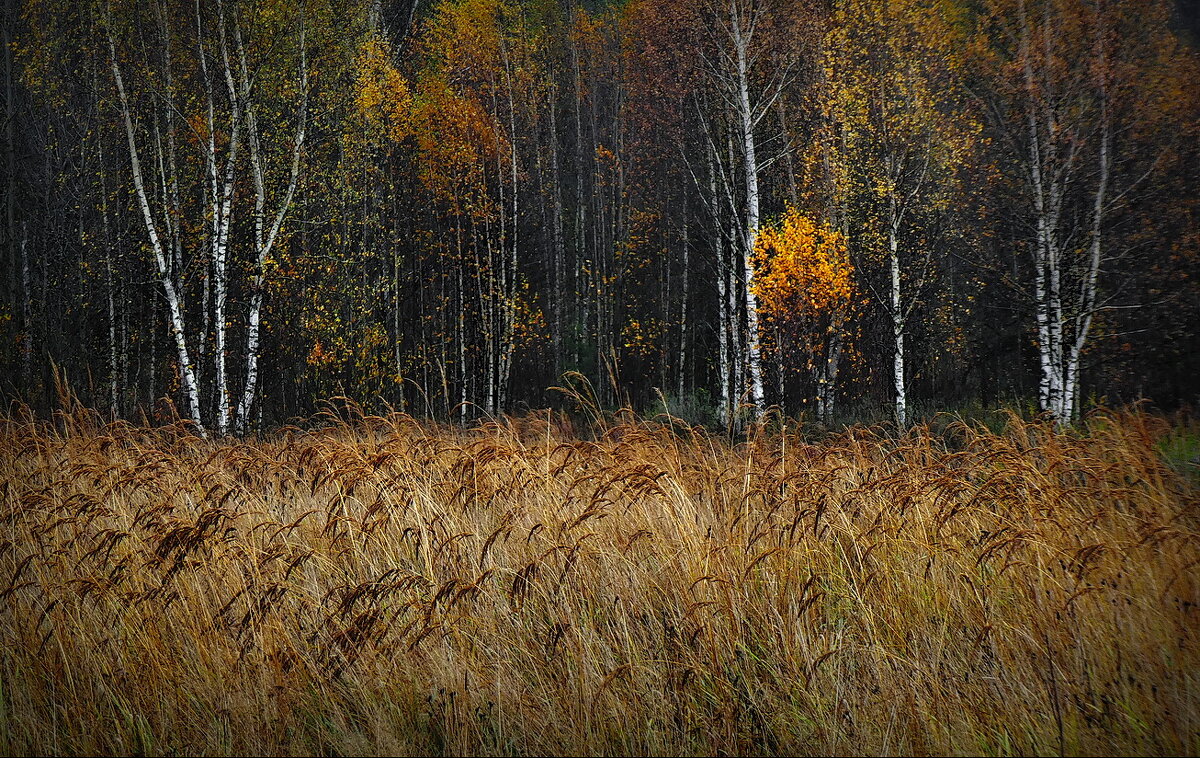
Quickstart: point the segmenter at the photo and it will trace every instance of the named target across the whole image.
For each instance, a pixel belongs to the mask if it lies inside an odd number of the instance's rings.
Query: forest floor
[[[760,431],[736,442],[685,426],[639,421],[603,425],[588,441],[569,436],[549,413],[464,430],[393,415],[220,443],[196,439],[179,426],[153,429],[102,423],[79,411],[44,423],[19,415],[0,419],[0,753],[86,754],[1200,754],[1200,485],[1179,453],[1197,433],[1146,413],[1106,412],[1064,432],[1012,418],[1000,433],[965,424],[915,428],[901,437],[858,427],[813,443],[797,435]]]

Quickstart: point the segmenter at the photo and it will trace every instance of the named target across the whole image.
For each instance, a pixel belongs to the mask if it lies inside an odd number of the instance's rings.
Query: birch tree
[[[126,88],[118,57],[112,18],[110,13],[106,29],[110,66],[118,96],[121,119],[124,126],[133,184],[150,248],[154,258],[158,275],[168,307],[169,330],[175,346],[182,387],[190,419],[203,436],[206,432],[201,409],[199,388],[188,342],[185,316],[180,294],[171,275],[167,250],[159,232],[161,211],[157,212],[152,208],[146,186],[147,178],[142,169],[141,152],[137,140],[131,101]]]
[[[227,336],[229,324],[227,310],[229,249],[234,207],[234,191],[238,168],[238,158],[244,136],[244,92],[240,91],[236,83],[225,6],[222,0],[216,2],[217,49],[215,53],[204,44],[203,19],[200,1],[196,0],[196,13],[198,54],[206,117],[204,125],[204,157],[208,172],[207,199],[213,282],[214,361],[216,402],[216,432],[222,436],[232,430],[233,399],[229,384]],[[223,161],[216,137],[218,130],[217,92],[223,87],[228,105],[226,128],[228,139]],[[220,69],[215,73],[210,70],[209,57],[215,57]]]
[[[174,45],[181,21],[167,5],[155,6],[158,33],[149,37],[157,47],[143,62],[147,72],[137,80],[142,92],[135,98],[128,88],[119,51],[131,46],[129,36],[146,20],[135,12],[126,19],[117,19],[110,9],[106,17],[109,61],[125,131],[134,189],[166,302],[189,414],[200,429],[210,426],[217,435],[246,432],[258,388],[262,314],[267,272],[298,185],[308,114],[308,64],[305,14],[300,12],[295,34],[286,34],[289,7],[207,4],[197,0],[191,5],[192,50],[178,50]],[[202,253],[204,275],[200,308],[201,328],[189,327],[182,232],[189,211],[197,214],[202,234],[190,246]],[[189,210],[182,202],[175,124],[186,121],[189,144],[196,146],[202,171],[193,184],[203,203]],[[245,239],[234,233],[239,200],[238,187],[247,168],[253,187],[252,233]],[[230,294],[246,292],[245,353],[230,346],[231,329],[236,322]],[[211,417],[205,424],[205,384],[195,358],[212,336]],[[287,107],[280,107],[280,96],[296,104],[290,116],[294,136],[289,147],[265,136],[288,126]],[[230,280],[243,238],[252,273],[248,282]],[[291,40],[296,51],[297,68],[287,69],[284,42]],[[240,393],[233,390],[238,373],[244,378]],[[151,155],[149,172],[143,158]]]
[[[646,408],[657,388],[700,392],[674,407],[735,428],[774,401],[793,411],[815,400],[817,420],[830,425],[843,398],[856,408],[889,407],[900,427],[911,422],[916,393],[952,404],[1029,391],[1062,423],[1076,416],[1085,393],[1183,398],[1190,390],[1196,270],[1197,55],[1170,29],[1171,0],[835,0],[624,0],[617,2],[490,0],[331,4],[318,0],[5,0],[2,259],[0,389],[49,409],[51,360],[88,404],[165,421],[164,394],[203,433],[238,434],[309,411],[333,394],[458,419],[543,404],[559,370],[577,369],[595,381],[598,402]],[[697,401],[711,388],[713,409]]]
[[[254,84],[240,29],[235,32],[238,57],[239,89],[245,102],[251,173],[254,187],[254,234],[255,268],[251,285],[245,353],[245,380],[236,415],[236,427],[239,434],[247,430],[258,387],[260,332],[268,266],[286,216],[291,209],[300,172],[308,118],[309,73],[306,40],[306,21],[302,12],[298,37],[299,52],[298,75],[299,100],[294,116],[296,129],[287,164],[285,186],[277,195],[273,214],[268,206],[270,201],[270,175],[268,161],[271,145],[265,144],[257,106],[251,96]]]
[[[1133,201],[1155,171],[1166,146],[1138,143],[1145,126],[1172,108],[1163,102],[1172,95],[1161,79],[1162,63],[1173,57],[1164,4],[1154,1],[1112,4],[1105,0],[996,0],[984,22],[983,53],[977,61],[990,77],[988,92],[982,95],[995,126],[1021,173],[1019,184],[1032,251],[1032,292],[1037,338],[1039,407],[1059,423],[1066,424],[1078,417],[1082,362],[1096,317],[1117,303],[1101,293],[1106,266],[1124,254],[1108,244],[1113,213]]]
[[[936,215],[945,213],[955,194],[956,170],[978,134],[962,90],[962,38],[952,5],[934,0],[848,0],[836,6],[826,47],[827,81],[832,82],[832,109],[844,135],[842,145],[856,222],[848,230],[866,259],[884,262],[886,286],[873,288],[877,300],[889,316],[892,345],[891,377],[894,419],[900,429],[908,423],[905,339],[917,305],[936,272],[931,225]]]
[[[754,275],[751,259],[759,229],[760,216],[759,166],[754,128],[772,103],[768,101],[777,96],[783,81],[773,82],[774,94],[752,102],[750,77],[754,59],[751,47],[762,10],[752,4],[730,0],[727,26],[725,30],[732,48],[732,55],[722,50],[722,58],[726,61],[727,81],[734,100],[740,139],[743,151],[745,187],[745,221],[743,227],[744,239],[741,250],[741,264],[744,278],[747,331],[746,361],[750,384],[750,399],[757,417],[761,415],[765,407],[759,334],[759,311],[754,284]]]
[[[773,27],[776,34],[789,27],[785,22],[797,9],[785,5],[777,8],[759,0],[711,0],[700,20],[710,25],[710,50],[704,56],[704,65],[721,99],[731,114],[729,136],[735,141],[741,165],[740,209],[734,219],[737,230],[737,269],[745,321],[745,342],[740,361],[746,372],[748,399],[756,419],[766,410],[759,328],[759,308],[755,291],[752,258],[761,219],[760,175],[766,164],[760,156],[759,124],[772,110],[795,74],[800,40],[793,38],[785,45],[777,44],[780,36],[770,37],[766,27]]]

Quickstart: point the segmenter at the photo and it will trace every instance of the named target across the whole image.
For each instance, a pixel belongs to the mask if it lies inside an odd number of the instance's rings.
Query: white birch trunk
[[[1089,334],[1096,306],[1099,273],[1103,258],[1102,236],[1103,232],[1103,218],[1111,170],[1111,143],[1112,137],[1106,79],[1107,73],[1103,31],[1098,18],[1097,41],[1096,45],[1100,72],[1099,93],[1100,97],[1101,137],[1098,156],[1098,177],[1096,190],[1093,199],[1091,235],[1087,268],[1080,283],[1079,310],[1075,320],[1074,340],[1071,345],[1065,372],[1064,391],[1064,414],[1066,419],[1075,420],[1080,412],[1078,399],[1081,356]]]
[[[253,283],[247,330],[245,387],[235,416],[236,430],[240,435],[246,432],[257,390],[261,314],[265,291],[266,266],[286,215],[291,207],[300,170],[300,161],[306,134],[308,91],[308,84],[305,30],[302,28],[300,36],[301,56],[301,98],[287,188],[268,229],[265,224],[266,182],[256,116],[249,100],[249,74],[240,35],[237,35],[243,95],[247,98],[246,109],[252,170],[255,187],[255,236],[257,252],[256,271]]]
[[[460,300],[460,305],[456,322],[457,333],[459,387],[459,398],[458,407],[460,423],[465,426],[467,419],[467,412],[468,390],[466,364],[465,303],[462,302],[464,298],[461,257],[457,268],[458,288]],[[448,386],[443,369],[443,388],[444,394],[448,395]]]
[[[1064,392],[1064,308],[1062,294],[1062,245],[1059,238],[1059,233],[1063,201],[1062,168],[1056,166],[1057,170],[1051,180],[1046,183],[1046,254],[1046,276],[1047,316],[1049,344],[1049,363],[1052,368],[1050,379],[1050,410],[1057,423],[1066,423],[1070,418],[1063,416]],[[1047,151],[1057,159],[1054,142],[1055,122],[1047,104],[1046,120],[1048,137],[1046,141]]]
[[[832,327],[830,339],[823,362],[819,363],[818,374],[818,418],[824,426],[829,427],[833,424],[836,407],[836,384],[843,347],[842,327],[843,316],[839,313]]]
[[[1035,295],[1035,315],[1038,334],[1039,378],[1039,407],[1057,417],[1059,401],[1059,369],[1055,361],[1054,331],[1052,326],[1050,270],[1052,241],[1043,167],[1043,156],[1048,148],[1043,148],[1037,117],[1037,104],[1039,97],[1034,77],[1029,23],[1023,0],[1018,6],[1020,28],[1019,54],[1023,60],[1023,72],[1027,98],[1028,168],[1036,228],[1034,263]]]
[[[188,408],[191,419],[202,436],[207,434],[201,416],[199,395],[194,370],[187,346],[184,316],[176,290],[170,274],[166,255],[147,196],[137,147],[129,104],[122,76],[117,62],[115,44],[110,31],[108,40],[111,66],[118,92],[127,139],[135,189],[150,244],[169,309],[170,329],[176,348],[183,392],[188,402]]]
[[[893,382],[895,395],[894,408],[895,423],[900,430],[905,429],[908,421],[907,414],[905,378],[905,354],[904,350],[905,328],[905,317],[903,306],[900,260],[898,246],[898,216],[894,185],[889,195],[889,206],[890,216],[888,232],[888,241],[891,279],[891,292],[890,305],[894,343]]]
[[[718,415],[728,426],[732,420],[732,403],[730,383],[729,326],[731,319],[728,306],[728,265],[724,241],[724,233],[720,225],[720,216],[714,211],[715,264],[718,294],[718,324],[717,328],[718,342],[719,398]],[[707,153],[708,159],[710,201],[715,207],[718,203],[716,169],[717,157],[710,143]]]
[[[754,277],[752,258],[760,221],[758,170],[754,132],[754,113],[750,104],[748,60],[749,32],[743,29],[743,19],[735,1],[731,0],[730,7],[731,24],[735,51],[738,113],[743,147],[747,210],[744,247],[741,252],[745,289],[744,293],[746,314],[746,356],[749,375],[751,400],[756,419],[765,411],[760,349],[757,299],[753,291]]]
[[[686,202],[685,200],[682,234],[682,294],[680,310],[680,346],[678,362],[679,367],[678,382],[678,395],[681,399],[684,393],[687,362],[688,330],[689,273],[689,252],[690,244]]]
[[[217,178],[217,158],[212,137],[216,127],[215,120],[209,121],[210,147],[208,155],[213,186],[212,211],[214,222],[213,248],[214,278],[215,377],[217,401],[217,433],[222,436],[231,432],[232,400],[228,378],[228,354],[226,340],[229,323],[226,312],[229,233],[232,225],[233,197],[237,159],[240,146],[242,122],[241,97],[237,90],[227,44],[223,4],[218,2],[218,25],[224,78],[231,107],[229,146],[219,188]],[[210,119],[213,113],[211,81],[208,88]]]

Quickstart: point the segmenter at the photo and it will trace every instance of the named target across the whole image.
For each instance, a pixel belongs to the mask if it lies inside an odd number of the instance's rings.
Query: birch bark
[[[888,248],[889,252],[891,291],[890,306],[894,345],[893,358],[894,412],[895,421],[899,429],[904,429],[907,424],[907,411],[905,377],[905,316],[903,306],[900,258],[898,244],[899,218],[894,181],[889,196]]]
[[[760,206],[757,157],[754,131],[755,115],[751,105],[749,90],[748,48],[752,39],[754,20],[745,18],[736,1],[730,0],[730,20],[736,65],[737,106],[741,138],[743,146],[746,200],[746,222],[744,232],[744,246],[740,254],[744,280],[744,305],[746,312],[746,354],[750,385],[750,399],[757,419],[764,412],[764,396],[760,352],[758,306],[754,290],[754,276],[752,257],[760,221]]]
[[[228,353],[226,341],[229,322],[226,312],[229,235],[233,219],[233,193],[235,182],[237,161],[242,135],[242,100],[235,83],[229,52],[223,3],[217,2],[218,26],[223,77],[231,107],[229,145],[223,170],[218,171],[218,162],[214,134],[216,127],[214,116],[214,94],[211,80],[206,81],[209,118],[209,147],[207,157],[212,187],[212,247],[214,282],[215,375],[217,402],[217,433],[222,436],[230,432],[232,411],[232,399],[228,378]]]
[[[725,235],[721,220],[723,216],[715,209],[719,203],[718,199],[717,176],[718,158],[710,140],[707,149],[710,205],[712,212],[718,307],[718,322],[717,326],[718,346],[719,397],[718,415],[728,425],[731,420],[732,401],[730,379],[730,358],[729,341],[731,316],[728,305],[728,264],[725,244]]]
[[[175,345],[181,378],[182,390],[187,401],[189,414],[199,433],[203,436],[207,434],[202,419],[198,389],[187,343],[184,317],[179,298],[168,267],[167,258],[148,199],[137,146],[131,111],[124,83],[117,60],[115,43],[110,29],[108,39],[111,68],[117,88],[130,156],[131,168],[138,203],[146,229],[148,241],[155,258],[157,269],[167,302],[171,334]]]
[[[1095,52],[1097,61],[1100,116],[1100,140],[1097,159],[1097,186],[1093,197],[1089,252],[1086,269],[1080,282],[1079,311],[1075,318],[1074,334],[1065,369],[1063,418],[1070,420],[1077,418],[1079,413],[1078,400],[1081,355],[1090,331],[1096,306],[1099,275],[1103,259],[1103,223],[1112,164],[1112,130],[1107,79],[1108,65],[1102,14],[1097,13]]]
[[[247,328],[247,341],[245,353],[246,369],[245,385],[236,414],[236,428],[239,435],[246,432],[257,391],[262,306],[265,294],[266,268],[284,220],[291,207],[300,171],[301,157],[306,136],[308,101],[308,74],[306,40],[306,30],[302,27],[300,35],[300,77],[301,99],[297,116],[297,129],[293,144],[287,187],[268,227],[266,221],[267,187],[257,116],[249,99],[250,77],[240,33],[237,33],[242,91],[245,99],[252,173],[255,187],[255,229],[256,263]]]
[[[1027,126],[1028,176],[1032,197],[1036,232],[1034,261],[1035,307],[1040,375],[1039,384],[1039,405],[1045,411],[1056,413],[1058,404],[1058,371],[1055,365],[1050,300],[1051,232],[1042,159],[1047,147],[1042,144],[1036,105],[1039,95],[1033,69],[1031,31],[1025,1],[1018,3],[1018,22],[1020,26],[1019,53],[1023,62],[1022,69],[1027,100]]]

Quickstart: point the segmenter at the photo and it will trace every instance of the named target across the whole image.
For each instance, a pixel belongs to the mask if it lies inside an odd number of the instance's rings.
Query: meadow
[[[493,420],[466,430],[398,415],[342,417],[244,440],[201,441],[180,424],[155,429],[107,422],[79,409],[47,422],[16,410],[0,420],[0,751],[6,754],[798,754],[1197,754],[1200,746],[1200,490],[1192,463],[1163,454],[1183,444],[1179,425],[1145,412],[1103,411],[1070,430],[1011,417],[996,431],[958,420],[897,434],[859,426],[821,439],[765,426],[735,440],[672,420],[601,419],[584,431],[551,413]]]

